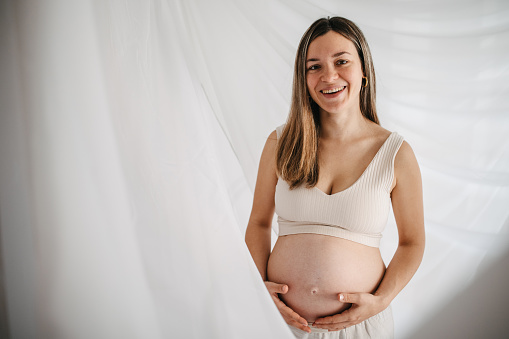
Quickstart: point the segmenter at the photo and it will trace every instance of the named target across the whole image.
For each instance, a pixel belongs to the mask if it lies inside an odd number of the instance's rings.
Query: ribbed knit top
[[[316,187],[307,188],[303,185],[290,190],[287,182],[279,178],[276,186],[275,201],[275,209],[278,216],[279,236],[294,234],[310,233],[333,236],[349,240],[372,247],[379,247],[381,236],[387,222],[391,204],[390,191],[394,176],[394,162],[395,156],[403,141],[403,137],[393,131],[380,148],[366,169],[353,185],[330,196]],[[276,129],[278,138],[280,137],[284,124]]]

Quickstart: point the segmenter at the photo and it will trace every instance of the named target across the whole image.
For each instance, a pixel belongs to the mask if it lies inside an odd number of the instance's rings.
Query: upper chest
[[[326,141],[321,141],[319,145],[319,176],[316,187],[323,192],[330,195],[347,189],[360,179],[373,162],[377,160],[377,156],[388,138],[384,136],[346,143]]]

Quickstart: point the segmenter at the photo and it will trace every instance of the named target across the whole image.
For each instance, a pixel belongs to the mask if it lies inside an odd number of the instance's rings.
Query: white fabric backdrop
[[[480,274],[507,246],[509,227],[509,58],[509,3],[505,1],[306,1],[302,0],[76,1],[27,1],[2,1],[1,8],[0,226],[10,332],[16,338],[291,338],[259,279],[242,240],[251,205],[259,155],[267,135],[286,118],[291,89],[293,59],[300,36],[313,20],[328,15],[342,15],[360,24],[371,46],[378,78],[378,108],[382,125],[403,135],[413,147],[420,163],[424,184],[427,246],[423,264],[414,279],[393,303],[397,338],[407,338]],[[389,221],[381,249],[388,263],[398,241],[394,220]]]

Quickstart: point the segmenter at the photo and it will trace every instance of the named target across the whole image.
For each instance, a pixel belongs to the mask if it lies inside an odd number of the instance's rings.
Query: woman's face
[[[308,49],[306,63],[306,80],[308,90],[312,98],[319,106],[324,111],[330,113],[337,113],[343,111],[360,110],[359,101],[359,95],[362,83],[362,79],[363,75],[361,62],[354,44],[349,40],[338,33],[333,31],[330,31],[311,42]]]

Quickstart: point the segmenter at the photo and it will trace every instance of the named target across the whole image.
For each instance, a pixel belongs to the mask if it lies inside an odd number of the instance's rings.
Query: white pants
[[[390,339],[394,338],[394,329],[391,305],[388,308],[372,317],[356,325],[337,331],[330,331],[310,326],[312,332],[308,333],[292,326],[289,326],[291,330],[297,339],[374,339]]]

